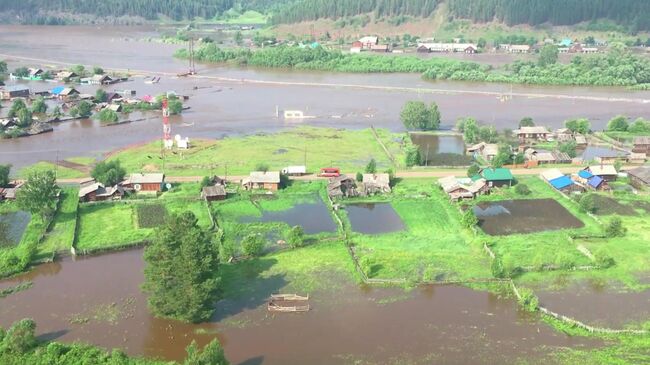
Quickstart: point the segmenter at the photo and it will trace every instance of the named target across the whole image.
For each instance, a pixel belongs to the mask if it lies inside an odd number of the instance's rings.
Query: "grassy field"
[[[18,173],[18,178],[24,179],[28,177],[31,173],[39,172],[52,171],[56,171],[57,175],[57,178],[64,179],[71,179],[87,177],[87,173],[82,172],[72,169],[59,166],[57,167],[54,163],[42,161],[32,165],[22,168]]]
[[[405,224],[406,230],[399,232],[374,235],[366,235],[352,232],[351,239],[354,244],[362,266],[370,278],[403,278],[413,281],[458,280],[490,277],[489,263],[480,246],[470,243],[471,232],[462,228],[459,223],[460,215],[456,207],[449,204],[447,199],[430,180],[411,180],[401,182],[396,188],[392,196],[387,199]]]
[[[268,164],[271,170],[279,170],[289,165],[303,165],[305,161],[305,148],[307,168],[311,172],[317,172],[321,167],[336,166],[350,173],[362,171],[371,158],[376,159],[379,170],[384,170],[392,167],[392,163],[378,143],[369,129],[358,131],[339,130],[323,128],[302,127],[274,134],[264,134],[238,138],[227,138],[220,140],[195,140],[190,150],[166,153],[165,173],[169,175],[186,176],[196,176],[212,174],[225,175],[227,165],[228,175],[246,175],[261,163]],[[119,159],[124,167],[129,171],[145,171],[149,172],[162,170],[162,160],[160,154],[160,142],[156,141],[145,145],[122,151],[112,155],[109,159]],[[392,134],[385,131],[378,131],[387,148],[395,153],[398,161],[403,161],[398,143],[393,141]]]
[[[74,239],[77,216],[77,211],[79,203],[78,192],[78,188],[64,188],[62,191],[60,206],[49,230],[46,234],[44,240],[39,246],[39,254],[49,254],[53,252],[69,251]]]

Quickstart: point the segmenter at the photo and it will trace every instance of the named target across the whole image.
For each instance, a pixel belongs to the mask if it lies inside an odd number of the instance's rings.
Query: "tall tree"
[[[437,104],[434,101],[428,108],[425,103],[420,101],[408,101],[403,107],[400,116],[401,121],[407,129],[428,130],[438,129],[441,117]]]
[[[41,215],[44,221],[53,215],[56,209],[56,205],[59,192],[59,188],[56,184],[55,172],[51,171],[36,172],[29,175],[25,184],[18,190],[16,198],[19,207],[32,213]]]
[[[91,175],[95,180],[107,186],[112,186],[124,180],[126,173],[119,160],[114,160],[112,161],[102,161],[97,164],[92,170]]]
[[[544,67],[557,63],[559,55],[558,48],[554,45],[546,44],[548,45],[543,46],[540,52],[538,63],[539,66]]]
[[[198,226],[196,217],[190,212],[185,212],[178,216],[171,217],[164,226],[158,229],[152,243],[146,247],[144,255],[146,263],[143,289],[148,295],[148,306],[156,316],[168,317],[188,322],[200,322],[209,319],[213,312],[216,299],[219,280],[217,276],[218,260],[218,254],[208,235]]]

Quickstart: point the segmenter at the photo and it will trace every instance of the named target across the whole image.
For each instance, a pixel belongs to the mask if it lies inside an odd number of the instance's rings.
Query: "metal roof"
[[[131,174],[128,181],[132,184],[158,184],[164,182],[164,174],[160,173],[149,173],[145,174],[139,173]]]
[[[605,180],[599,176],[593,176],[588,180],[588,184],[593,187],[596,188],[601,185],[601,183]]]
[[[276,171],[265,172],[261,171],[254,171],[250,173],[250,182],[255,183],[280,183],[280,172]]]
[[[570,186],[574,184],[573,179],[572,181],[570,177],[564,175],[562,176],[557,178],[550,181],[549,182],[553,187],[559,190]]]
[[[8,85],[4,87],[4,91],[11,92],[27,90],[29,91],[29,87],[25,86],[26,85],[15,84],[13,85]]]

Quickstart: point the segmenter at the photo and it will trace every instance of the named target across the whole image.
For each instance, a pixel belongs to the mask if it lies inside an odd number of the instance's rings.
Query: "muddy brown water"
[[[521,233],[529,233],[562,229],[583,227],[584,223],[574,216],[560,204],[556,201],[552,199],[533,199],[529,200],[508,200],[502,201],[481,203],[476,205],[473,209],[479,220],[479,225],[484,232],[490,235],[505,235]]]
[[[11,246],[19,243],[29,222],[30,222],[31,216],[28,212],[20,211],[15,212],[11,212],[3,214],[0,214],[0,248],[4,246]]]
[[[395,232],[403,230],[405,227],[403,222],[390,203],[359,203],[357,204],[349,204],[345,206],[345,210],[349,219],[353,231],[366,234],[375,234]]]
[[[337,228],[331,216],[327,207],[318,196],[315,202],[297,204],[289,209],[281,211],[262,211],[261,217],[242,217],[239,221],[243,223],[260,222],[284,222],[291,226],[301,226],[306,234],[315,234],[323,232],[336,232]]]
[[[650,91],[631,91],[620,88],[553,87],[457,82],[425,82],[416,74],[355,74],[238,68],[199,64],[198,71],[200,76],[229,78],[236,81],[171,77],[163,74],[160,84],[146,85],[141,78],[134,78],[132,82],[103,87],[108,90],[135,89],[139,96],[172,90],[192,97],[187,104],[191,109],[182,116],[171,118],[173,133],[194,138],[215,138],[259,132],[272,132],[307,124],[316,126],[357,129],[372,126],[404,131],[398,112],[406,101],[415,99],[439,104],[443,119],[443,127],[452,127],[458,117],[471,116],[500,128],[514,128],[523,116],[533,117],[537,123],[559,128],[565,120],[578,116],[591,118],[593,129],[603,128],[609,119],[618,114],[650,118]],[[106,68],[118,68],[175,74],[187,70],[186,62],[172,58],[173,51],[183,46],[142,41],[158,34],[152,27],[68,27],[0,26],[0,58],[7,59],[10,67],[55,65],[55,61],[73,64],[100,65]],[[79,156],[100,156],[109,151],[161,137],[161,123],[155,115],[152,120],[102,128],[97,121],[86,120],[60,124],[54,132],[32,137],[0,141],[0,162],[13,164],[16,169],[38,161]],[[281,110],[298,109],[315,118],[292,122],[274,118],[276,106]],[[30,82],[33,90],[52,89],[57,83]],[[245,79],[292,83],[288,84],[253,84],[236,82]],[[95,86],[80,86],[82,92],[94,93]],[[499,96],[513,92],[514,97],[506,102]],[[376,87],[405,87],[411,90],[382,89]],[[48,34],[47,42],[43,42],[43,34]],[[572,99],[575,97],[585,97],[598,99]]]
[[[615,285],[593,281],[595,282],[582,282],[576,283],[563,290],[535,290],[541,304],[553,311],[558,312],[592,325],[613,328],[624,328],[627,324],[635,325],[650,320],[650,290],[636,292],[619,288]]]
[[[252,289],[240,298],[220,302],[213,322],[201,325],[188,325],[152,317],[146,309],[146,299],[139,288],[143,278],[142,250],[132,250],[123,252],[75,260],[66,258],[59,262],[39,266],[29,273],[0,282],[0,289],[25,280],[33,280],[33,287],[0,300],[0,325],[7,326],[19,319],[30,316],[36,320],[41,338],[68,342],[83,341],[109,348],[120,347],[130,354],[179,360],[185,356],[184,347],[194,339],[203,345],[216,336],[222,343],[232,364],[348,364],[360,359],[376,363],[386,363],[396,359],[411,359],[414,363],[475,364],[514,363],[517,358],[535,359],[564,347],[598,346],[596,341],[569,337],[540,322],[538,317],[519,311],[515,302],[497,295],[454,286],[424,287],[408,292],[397,289],[372,289],[348,284],[338,285],[336,290],[310,293],[311,312],[301,314],[271,314],[266,311],[266,298],[287,284],[283,278],[249,279],[246,285]],[[274,262],[269,259],[262,267],[267,268]],[[196,334],[199,329],[205,334]]]
[[[469,165],[471,162],[471,156],[465,156],[465,144],[462,136],[458,135],[441,135],[422,133],[411,133],[410,136],[413,143],[418,146],[423,161],[425,165],[432,166],[436,165],[441,166],[446,166]]]

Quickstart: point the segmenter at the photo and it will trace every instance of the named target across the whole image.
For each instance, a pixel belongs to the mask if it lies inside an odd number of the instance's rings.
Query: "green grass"
[[[91,165],[97,162],[96,158],[92,157],[74,157],[70,158],[66,158],[67,161],[84,165]]]
[[[166,155],[165,173],[169,175],[186,176],[198,176],[212,174],[225,174],[227,163],[228,175],[245,175],[254,170],[259,163],[267,163],[272,170],[279,170],[289,165],[303,165],[305,160],[305,147],[307,151],[307,166],[309,172],[318,172],[321,167],[336,166],[349,173],[361,172],[371,158],[375,159],[380,170],[388,169],[393,165],[369,129],[358,131],[339,130],[324,128],[300,127],[292,130],[273,134],[264,134],[238,138],[227,138],[220,140],[196,140],[190,150]],[[159,171],[163,168],[160,153],[160,142],[156,141],[148,144],[123,151],[111,156],[110,159],[119,159],[127,171]],[[380,131],[382,139],[390,150],[396,151],[398,144],[388,138],[389,132]]]
[[[79,210],[80,217],[76,244],[76,248],[81,251],[86,250],[109,249],[143,241],[151,237],[153,229],[138,229],[136,226],[134,209],[133,204],[125,203],[103,203],[99,204],[94,204],[82,205]]]
[[[253,10],[249,10],[235,17],[231,17],[226,19],[217,19],[215,22],[219,24],[266,24],[268,20],[268,16],[259,12]]]
[[[38,172],[53,171],[57,171],[57,178],[62,179],[69,179],[82,178],[87,176],[87,174],[76,170],[58,166],[50,162],[41,161],[37,163],[21,169],[18,173],[18,177],[24,179],[28,177],[32,173]]]
[[[160,226],[164,224],[166,218],[168,213],[164,205],[159,203],[155,203],[151,204],[139,204],[134,207],[136,211],[137,217],[137,224],[139,228],[155,228]]]
[[[450,205],[441,191],[427,180],[411,180],[400,183],[392,196],[387,199],[401,218],[406,227],[406,231],[375,235],[368,235],[353,233],[351,239],[354,244],[362,266],[369,277],[387,279],[403,278],[414,281],[447,280],[459,280],[490,277],[489,262],[479,245],[470,243],[471,233],[460,226],[460,214],[455,206]],[[423,193],[430,195],[426,198]]]
[[[61,200],[59,208],[50,228],[43,241],[39,246],[39,254],[49,254],[55,252],[69,251],[74,239],[77,216],[77,212],[79,201],[77,188],[63,188],[61,196]]]

